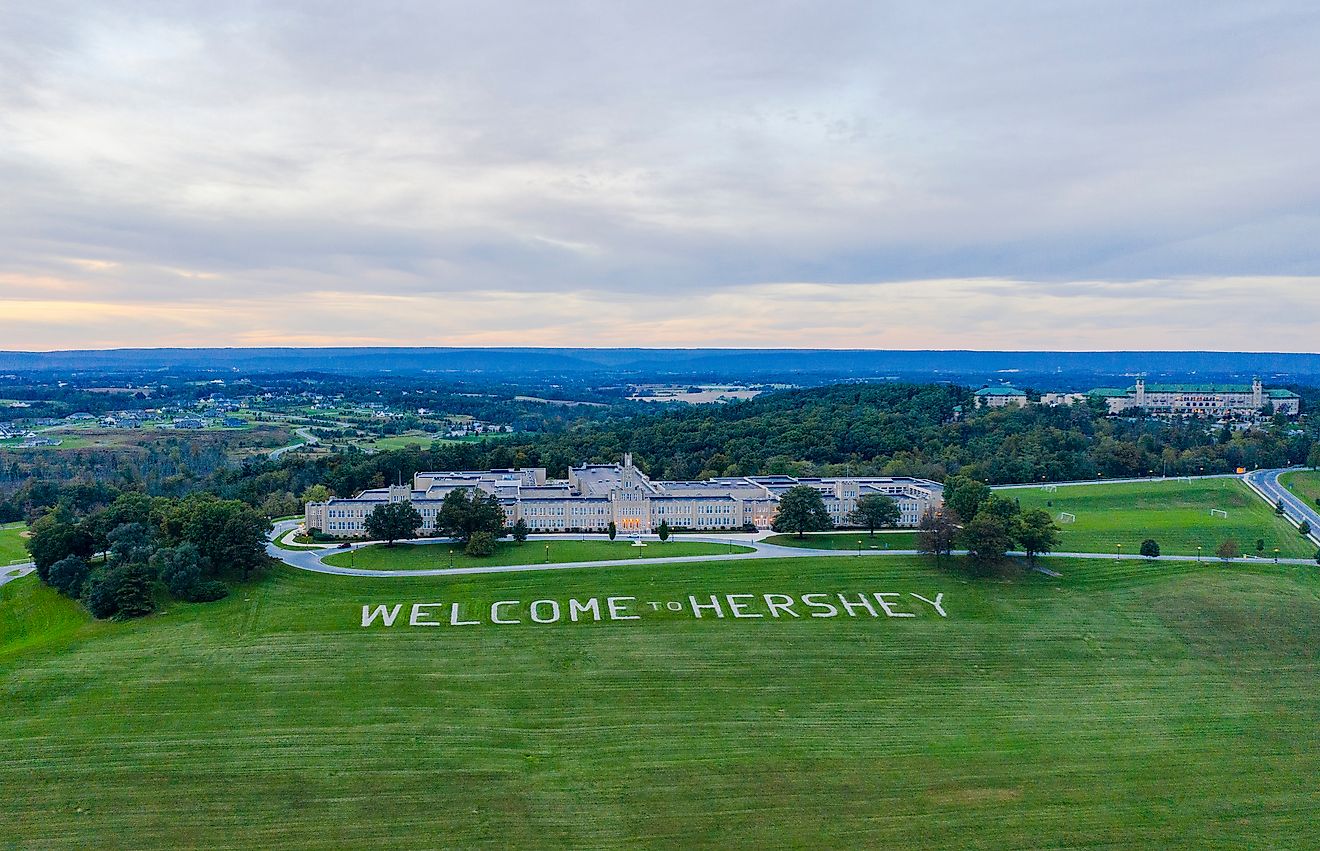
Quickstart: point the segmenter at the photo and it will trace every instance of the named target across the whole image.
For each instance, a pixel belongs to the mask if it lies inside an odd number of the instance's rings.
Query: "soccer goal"
[[[1215,509],[1210,509],[1210,516],[1213,517],[1227,519],[1228,515],[1227,510]]]
[[[1048,493],[1056,493],[1058,490],[1058,486],[1054,484],[1043,485],[1042,490]]]
[[[1076,520],[1076,515],[1072,513],[1061,512],[1058,519],[1060,523],[1074,523]]]

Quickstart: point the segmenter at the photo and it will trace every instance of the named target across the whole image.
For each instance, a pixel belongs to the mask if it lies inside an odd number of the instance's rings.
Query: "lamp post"
[[[1197,556],[1198,564],[1201,560],[1202,546],[1198,545],[1197,548]]]
[[[1117,558],[1121,561],[1122,551],[1123,544],[1119,543],[1116,545],[1117,551]]]
[[[1274,560],[1277,565],[1279,561],[1280,548],[1276,547],[1274,550]]]
[[[549,564],[550,558],[550,547],[549,543],[545,543],[545,563]]]
[[[863,541],[860,539],[858,539],[858,549],[857,553],[860,558],[862,551]]]

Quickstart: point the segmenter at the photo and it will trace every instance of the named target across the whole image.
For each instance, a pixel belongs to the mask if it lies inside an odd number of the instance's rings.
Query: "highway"
[[[1259,470],[1248,473],[1243,477],[1247,484],[1271,505],[1275,505],[1282,499],[1288,517],[1295,522],[1305,521],[1309,523],[1312,530],[1310,538],[1320,546],[1320,512],[1290,491],[1278,480],[1282,474],[1302,470],[1307,468],[1297,468]]]

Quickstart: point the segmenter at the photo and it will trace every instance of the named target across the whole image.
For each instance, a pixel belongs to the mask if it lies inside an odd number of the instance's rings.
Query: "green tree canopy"
[[[1060,542],[1060,530],[1049,513],[1042,509],[1031,509],[1024,512],[1018,517],[1016,533],[1017,543],[1034,566],[1037,555],[1053,552]]]
[[[824,531],[832,528],[833,524],[820,493],[815,488],[805,485],[797,485],[784,492],[779,499],[778,511],[772,525],[773,531],[796,533],[800,539],[805,532]]]
[[[459,488],[446,494],[436,517],[436,532],[466,544],[476,532],[486,532],[497,538],[503,533],[507,517],[496,496],[477,489]]]
[[[393,546],[396,540],[415,538],[422,523],[422,517],[410,502],[402,501],[376,505],[366,518],[364,524],[366,535],[372,539],[385,541],[387,547]]]
[[[982,482],[960,475],[951,477],[945,482],[944,501],[946,509],[951,511],[961,520],[968,521],[974,518],[978,512],[982,503],[991,497],[990,488]]]
[[[894,498],[886,494],[866,494],[857,499],[855,509],[849,513],[847,520],[850,524],[867,529],[872,536],[877,528],[896,525],[901,515],[898,503]]]

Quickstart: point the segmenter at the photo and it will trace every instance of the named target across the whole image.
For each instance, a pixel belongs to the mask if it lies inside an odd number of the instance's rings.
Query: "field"
[[[1024,508],[1046,508],[1057,521],[1063,511],[1077,515],[1075,523],[1061,523],[1062,537],[1061,552],[1117,552],[1116,544],[1122,544],[1123,553],[1137,553],[1142,539],[1155,538],[1165,555],[1196,555],[1199,544],[1205,557],[1212,557],[1225,538],[1234,537],[1247,555],[1255,552],[1255,541],[1265,539],[1264,552],[1272,557],[1275,546],[1283,557],[1312,558],[1316,547],[1301,537],[1294,527],[1274,515],[1272,508],[1236,479],[1208,479],[1190,481],[1164,480],[1135,483],[1059,487],[1053,494],[1036,487],[1003,490],[997,493],[1020,501]],[[1228,518],[1210,517],[1211,508],[1228,511]]]
[[[463,554],[461,545],[439,544],[401,544],[391,548],[376,544],[349,552],[334,553],[322,560],[327,564],[365,569],[413,570],[544,563],[557,563],[706,555],[746,552],[751,551],[746,547],[686,541],[650,542],[644,547],[633,547],[630,542],[601,540],[575,541],[568,540],[542,541],[531,540],[521,545],[500,540],[494,555],[483,558],[470,557]]]
[[[913,531],[879,532],[873,537],[862,531],[852,532],[808,535],[800,539],[796,535],[787,534],[773,535],[763,540],[764,543],[782,546],[829,550],[857,550],[859,540],[863,549],[916,550],[918,541],[918,533]]]
[[[11,523],[9,524],[0,524],[0,568],[17,561],[27,561],[29,557],[21,534],[26,528],[24,523]]]
[[[7,757],[0,765],[0,830],[13,846],[252,847],[621,846],[1222,847],[1314,847],[1320,842],[1319,749],[1320,585],[1312,568],[1053,561],[1062,579],[1033,575],[972,582],[913,558],[804,559],[438,578],[362,579],[304,574],[284,569],[214,605],[179,605],[141,622],[94,625],[30,577],[0,589],[0,726]],[[641,621],[504,626],[360,628],[363,604],[453,600],[474,620],[494,601],[634,596],[640,601],[771,591],[790,594],[883,591],[945,596],[946,620],[925,605],[915,618],[723,619],[648,611]]]
[[[1320,500],[1320,471],[1298,471],[1284,474],[1281,478],[1281,482],[1313,508],[1318,505],[1317,500]]]
[[[476,443],[488,440],[497,440],[504,439],[514,436],[508,433],[497,433],[493,434],[471,435],[458,438],[438,438],[425,434],[408,434],[375,438],[366,440],[355,441],[359,446],[376,450],[385,450],[402,449],[411,446],[419,446],[426,449],[431,443],[443,444]]]

